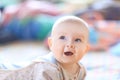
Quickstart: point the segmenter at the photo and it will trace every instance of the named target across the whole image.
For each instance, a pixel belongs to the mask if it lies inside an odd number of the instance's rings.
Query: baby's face
[[[87,37],[87,31],[85,29],[83,24],[73,23],[75,22],[71,23],[67,23],[69,22],[65,23],[65,22],[60,24],[55,28],[55,31],[54,29],[53,34],[49,40],[49,42],[50,48],[54,54],[55,58],[60,62],[65,63],[75,63],[79,61],[83,56],[86,52],[88,48],[87,39],[88,35]]]

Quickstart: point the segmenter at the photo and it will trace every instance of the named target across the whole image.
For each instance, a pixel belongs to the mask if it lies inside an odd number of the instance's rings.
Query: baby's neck
[[[80,67],[78,63],[70,64],[61,64],[60,62],[60,64],[64,70],[68,73],[75,74],[79,71]]]

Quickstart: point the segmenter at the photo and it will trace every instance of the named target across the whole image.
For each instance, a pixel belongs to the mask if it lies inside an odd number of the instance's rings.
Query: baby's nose
[[[65,46],[68,48],[75,48],[74,44],[73,43],[69,43]]]

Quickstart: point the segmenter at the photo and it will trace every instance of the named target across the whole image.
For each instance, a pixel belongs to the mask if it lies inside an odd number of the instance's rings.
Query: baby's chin
[[[65,60],[61,61],[61,63],[66,64],[72,64],[77,63],[77,61],[71,60]]]
[[[61,60],[58,61],[65,64],[71,64],[79,62],[75,59],[77,58],[72,57],[68,57],[64,56]]]

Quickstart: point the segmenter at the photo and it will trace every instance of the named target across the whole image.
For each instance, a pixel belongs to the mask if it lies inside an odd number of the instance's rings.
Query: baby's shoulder
[[[52,63],[42,61],[40,62],[35,62],[34,67],[34,74],[36,78],[40,78],[40,80],[44,79],[42,78],[45,77],[43,78],[48,78],[48,77],[52,80],[58,80],[60,77],[61,73],[61,72],[60,68],[56,65]],[[54,75],[54,76],[53,77],[53,75]],[[47,79],[47,80],[48,80],[49,79]],[[61,80],[62,79],[60,79],[60,80]]]
[[[59,67],[57,65],[57,61],[54,57],[52,53],[50,53],[47,55],[39,57],[35,60],[32,62],[35,62],[38,66],[40,63],[40,67],[42,64],[42,66],[55,67]]]

